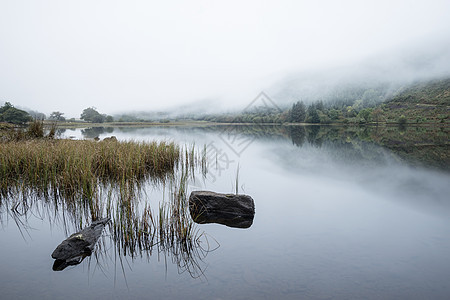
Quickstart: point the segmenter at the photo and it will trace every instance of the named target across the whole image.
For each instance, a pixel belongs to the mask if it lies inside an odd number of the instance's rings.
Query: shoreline
[[[437,123],[433,122],[425,123],[411,123],[399,124],[395,122],[382,122],[374,123],[376,122],[358,124],[358,123],[312,123],[233,123],[198,121],[182,121],[178,122],[170,122],[166,123],[156,122],[121,122],[99,123],[71,123],[66,122],[56,123],[58,128],[81,128],[104,127],[191,127],[236,126],[283,126],[287,127],[292,126],[325,126],[348,127],[375,127],[379,126],[386,127],[402,126],[409,127],[450,127],[450,123]],[[49,122],[44,122],[45,126],[53,126],[55,123]]]

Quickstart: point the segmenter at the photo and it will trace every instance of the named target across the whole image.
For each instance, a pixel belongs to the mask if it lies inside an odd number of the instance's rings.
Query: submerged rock
[[[209,191],[193,191],[190,196],[189,201],[189,207],[190,213],[194,221],[199,224],[214,223],[222,224],[230,227],[243,228],[248,228],[252,225],[255,212],[254,200],[249,195],[233,194],[222,194]]]
[[[80,263],[87,256],[91,255],[93,249],[105,226],[110,220],[110,218],[105,218],[94,222],[89,226],[83,229],[79,232],[75,233],[70,236],[60,244],[56,248],[51,255],[56,260],[53,266],[53,270],[62,270],[69,265],[75,265]]]

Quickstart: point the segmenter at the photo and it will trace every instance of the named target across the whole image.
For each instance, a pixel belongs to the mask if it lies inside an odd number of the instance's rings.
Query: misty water
[[[189,272],[165,253],[154,251],[149,255],[146,251],[134,258],[117,252],[106,229],[95,252],[80,264],[61,271],[52,271],[53,260],[50,255],[57,245],[76,229],[65,219],[65,212],[37,204],[27,216],[13,215],[9,207],[1,207],[0,285],[1,299],[54,298],[75,299],[84,298],[111,299],[133,298],[143,299],[448,299],[450,295],[450,176],[446,159],[448,152],[448,131],[441,132],[445,145],[439,145],[442,156],[431,146],[425,153],[410,151],[402,152],[381,146],[369,137],[382,135],[361,129],[351,132],[320,127],[166,127],[140,128],[99,128],[66,130],[61,134],[66,137],[85,138],[116,136],[118,140],[133,140],[140,141],[163,140],[192,145],[201,149],[206,145],[209,170],[206,178],[199,176],[189,183],[188,190],[208,190],[225,193],[235,193],[237,184],[239,193],[248,194],[254,199],[256,211],[252,226],[246,229],[229,227],[218,224],[196,224],[197,230],[204,234],[203,252],[197,258],[197,272]],[[155,213],[164,197],[163,192],[149,185],[146,195]],[[406,140],[412,134],[403,134]]]

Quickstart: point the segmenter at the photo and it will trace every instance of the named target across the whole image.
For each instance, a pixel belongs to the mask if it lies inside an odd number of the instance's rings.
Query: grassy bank
[[[169,174],[173,173],[180,156],[180,149],[178,145],[172,143],[104,142],[60,140],[40,139],[19,141],[11,141],[0,144],[0,187],[1,195],[5,196],[28,187],[30,192],[44,193],[44,195],[57,194],[67,199],[81,197],[91,199],[95,193],[99,183],[115,183],[120,184],[131,183],[135,184],[145,179],[162,180]]]

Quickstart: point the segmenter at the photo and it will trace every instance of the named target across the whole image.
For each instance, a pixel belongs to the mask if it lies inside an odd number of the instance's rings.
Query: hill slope
[[[397,122],[403,116],[407,123],[416,124],[427,123],[434,124],[438,123],[443,124],[450,124],[450,78],[446,79],[436,80],[430,82],[414,84],[398,92],[390,99],[385,102],[382,106],[383,111],[382,116],[388,123]]]

